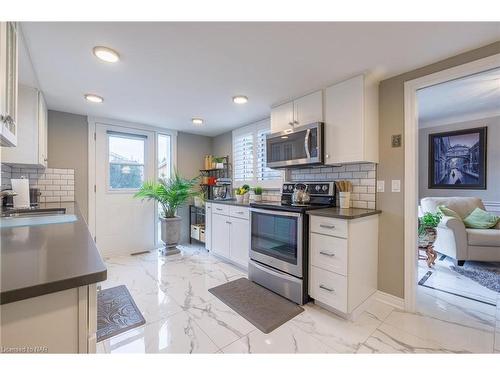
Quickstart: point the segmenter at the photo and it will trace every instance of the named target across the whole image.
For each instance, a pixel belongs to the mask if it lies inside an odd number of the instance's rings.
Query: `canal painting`
[[[477,128],[429,135],[429,188],[450,189],[486,189],[486,145],[487,127]]]

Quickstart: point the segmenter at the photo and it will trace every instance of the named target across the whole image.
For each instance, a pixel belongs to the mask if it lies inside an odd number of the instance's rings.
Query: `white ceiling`
[[[111,23],[43,23],[22,23],[22,27],[41,88],[45,94],[50,109],[82,114],[106,117],[159,126],[206,135],[216,135],[270,115],[270,105],[341,80],[366,70],[376,71],[381,79],[393,76],[500,39],[500,23]],[[92,55],[91,50],[96,45],[110,46],[120,52],[122,59],[118,64],[103,64]],[[98,105],[86,102],[83,98],[84,93],[95,93],[104,97],[105,103]],[[230,98],[238,93],[249,96],[249,104],[237,106]],[[206,126],[197,128],[191,124],[191,117],[204,117]]]
[[[443,125],[451,123],[494,116],[500,116],[500,69],[494,69],[488,71],[422,89],[418,91],[419,123],[419,127],[429,127]]]

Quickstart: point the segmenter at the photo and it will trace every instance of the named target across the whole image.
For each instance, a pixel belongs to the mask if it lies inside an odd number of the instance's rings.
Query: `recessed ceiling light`
[[[85,94],[84,96],[86,100],[95,103],[101,103],[105,100],[102,97],[94,94]]]
[[[195,125],[203,125],[204,122],[203,119],[199,118],[192,118],[192,123]]]
[[[248,96],[238,95],[233,97],[233,102],[237,104],[244,104],[248,102]]]
[[[99,46],[97,46],[93,48],[93,52],[96,57],[103,61],[113,63],[119,61],[120,57],[118,53],[112,49],[107,47]]]

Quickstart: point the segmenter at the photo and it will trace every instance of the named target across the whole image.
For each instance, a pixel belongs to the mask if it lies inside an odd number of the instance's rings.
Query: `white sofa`
[[[500,221],[493,229],[474,229],[466,228],[463,222],[455,218],[447,217],[443,217],[437,228],[437,236],[434,247],[437,252],[444,254],[454,259],[459,266],[462,266],[466,260],[482,261],[500,261]],[[469,215],[477,207],[486,210],[480,198],[466,197],[428,197],[421,200],[421,213],[430,212],[435,213],[438,206],[444,205],[453,210],[463,219]]]

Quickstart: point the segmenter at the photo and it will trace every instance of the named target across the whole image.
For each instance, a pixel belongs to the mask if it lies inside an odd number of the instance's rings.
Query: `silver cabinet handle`
[[[291,126],[293,126],[294,123],[292,122],[287,123]]]
[[[334,257],[335,255],[334,253],[330,253],[322,251],[320,251],[320,254],[330,257]]]
[[[322,284],[320,284],[319,288],[320,286],[320,288],[325,290],[329,292],[335,292],[335,290],[331,288],[329,288],[325,286]]]
[[[216,210],[221,211],[224,209],[218,208],[216,208]]]
[[[240,214],[241,214],[241,215],[245,213],[243,211],[239,211],[235,213]]]
[[[297,125],[299,124],[299,122],[295,120],[293,123]]]
[[[226,224],[232,224],[232,222],[226,221]]]
[[[330,229],[334,229],[335,227],[335,225],[331,225],[321,224],[320,225],[321,228]]]

